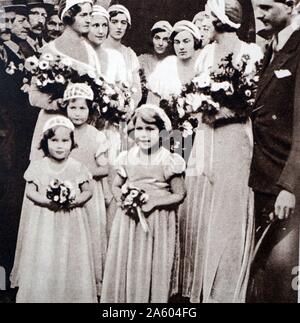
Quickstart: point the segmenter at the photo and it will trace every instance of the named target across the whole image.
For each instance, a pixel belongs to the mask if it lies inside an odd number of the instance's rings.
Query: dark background
[[[132,19],[132,27],[128,32],[125,39],[125,43],[130,46],[139,54],[144,53],[150,50],[149,42],[147,41],[149,38],[151,28],[156,21],[161,20],[167,20],[172,24],[182,19],[192,20],[195,15],[200,11],[204,10],[207,0],[112,0],[110,4],[122,4],[127,7],[131,13]],[[255,24],[253,10],[251,0],[239,0],[243,7],[243,21],[241,29],[239,33],[242,40],[255,42]]]

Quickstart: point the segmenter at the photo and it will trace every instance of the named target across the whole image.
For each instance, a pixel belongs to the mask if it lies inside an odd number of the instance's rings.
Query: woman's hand
[[[157,206],[157,204],[151,199],[149,199],[146,203],[142,205],[142,211],[147,214],[147,213],[151,213]]]
[[[52,201],[50,201],[48,202],[46,207],[51,211],[56,213],[57,212],[60,210],[60,206],[56,203]]]

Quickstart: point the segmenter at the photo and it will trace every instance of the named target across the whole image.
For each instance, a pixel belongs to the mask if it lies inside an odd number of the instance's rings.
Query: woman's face
[[[110,35],[113,39],[121,41],[123,37],[124,37],[128,26],[128,22],[126,17],[125,14],[119,14],[116,16],[111,18],[110,21],[109,25]]]
[[[195,53],[195,41],[193,35],[188,31],[182,31],[175,36],[174,41],[174,49],[176,54],[179,59],[183,60],[187,60],[191,58],[192,58]]]
[[[210,16],[206,15],[202,21],[198,20],[195,23],[195,24],[198,28],[199,29],[202,43],[202,47],[203,47],[210,43],[214,38],[214,34],[215,30],[212,22],[212,18]]]
[[[81,12],[80,12],[75,16],[74,20],[75,20],[72,26],[73,29],[79,34],[87,34],[89,31],[91,22],[92,6],[90,3],[86,3],[79,5],[81,8]]]
[[[154,50],[156,54],[161,55],[165,53],[168,47],[169,41],[169,33],[167,32],[158,32],[160,33],[156,33],[153,38],[153,44]]]
[[[107,20],[105,17],[98,15],[92,17],[92,19],[90,29],[88,36],[88,39],[94,44],[98,46],[103,44],[107,37],[109,29]]]

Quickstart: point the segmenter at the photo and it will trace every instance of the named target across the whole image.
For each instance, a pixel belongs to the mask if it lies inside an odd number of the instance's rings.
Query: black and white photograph
[[[104,306],[115,304],[162,304],[181,307],[209,303],[299,303],[300,199],[300,0],[0,0],[0,303],[86,303]],[[119,316],[110,306],[110,318]]]

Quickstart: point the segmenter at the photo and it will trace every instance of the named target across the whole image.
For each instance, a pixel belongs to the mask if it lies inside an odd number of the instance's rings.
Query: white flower
[[[196,112],[200,108],[202,104],[202,100],[201,96],[202,95],[196,94],[191,93],[187,95],[186,99],[186,103],[192,107],[193,112]]]
[[[43,57],[40,57],[44,60],[49,61],[49,62],[54,61],[54,58],[52,54],[48,53],[45,54],[41,56]]]
[[[45,70],[49,69],[50,65],[48,61],[43,61],[45,60],[41,61],[40,60],[39,67],[41,70]]]
[[[103,84],[103,80],[102,80],[98,78],[97,78],[95,82],[98,86],[102,86]]]
[[[105,113],[108,111],[108,107],[106,105],[104,108],[103,106],[102,112]]]
[[[213,92],[217,92],[221,90],[225,91],[227,95],[232,95],[234,93],[234,89],[231,83],[226,81],[224,82],[216,82],[211,85],[211,91]]]
[[[32,56],[28,58],[27,58],[25,62],[25,69],[30,72],[32,72],[37,69],[39,65],[39,61],[37,57],[36,56]]]
[[[97,77],[95,72],[91,70],[88,72],[88,76],[93,79],[97,79],[95,78]]]
[[[17,68],[12,60],[8,65],[6,69],[6,73],[10,75],[13,75],[17,69]]]
[[[183,132],[182,134],[185,139],[187,137],[193,135],[193,128],[190,122],[186,120],[183,124],[182,126],[183,128]]]
[[[63,66],[71,67],[72,65],[72,60],[69,58],[66,57],[61,60],[61,64],[65,65]]]
[[[259,76],[257,75],[253,77],[253,81],[257,83],[258,81],[259,83]]]
[[[65,79],[62,75],[58,75],[55,77],[55,81],[56,83],[65,84],[66,80]]]
[[[54,189],[55,189],[59,188],[60,183],[59,182],[56,178],[54,181],[53,179],[50,183],[50,187]]]
[[[199,76],[194,78],[192,81],[196,87],[201,88],[205,88],[210,87],[212,81],[210,75],[207,73],[203,73]]]
[[[177,110],[180,118],[183,118],[185,115],[185,110],[181,107],[180,106]]]
[[[251,90],[247,90],[246,89],[245,94],[247,97],[251,97],[252,95],[252,94]]]
[[[177,100],[177,106],[178,110],[181,109],[183,109],[185,104],[185,99],[181,97],[180,96]]]
[[[139,193],[139,190],[133,189],[131,190],[130,191],[130,197],[133,199],[137,197],[138,197]]]
[[[109,104],[110,102],[110,101],[109,97],[106,95],[103,96],[103,101],[105,104]]]

